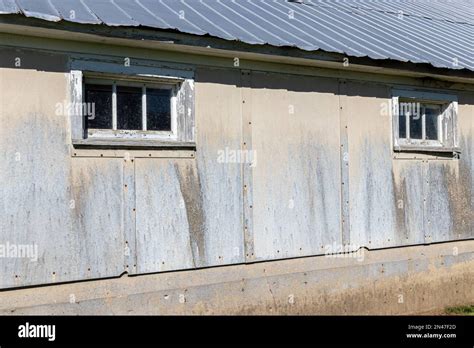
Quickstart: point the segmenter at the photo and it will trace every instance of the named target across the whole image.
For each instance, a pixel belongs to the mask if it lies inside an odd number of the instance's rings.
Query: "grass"
[[[455,315],[473,315],[474,317],[474,305],[465,305],[467,306],[462,306],[452,307],[446,308],[445,312],[446,314]]]

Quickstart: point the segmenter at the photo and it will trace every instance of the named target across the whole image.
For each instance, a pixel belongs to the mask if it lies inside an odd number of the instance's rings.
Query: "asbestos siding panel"
[[[473,158],[474,100],[474,95],[466,92],[458,94],[459,106],[458,118],[459,126],[459,140],[461,151],[460,158],[455,160],[448,160],[430,161],[427,165],[427,191],[426,195],[427,203],[426,223],[428,227],[425,240],[435,242],[470,238],[474,237],[474,206],[473,202],[474,194],[473,184],[474,162]]]
[[[473,237],[473,169],[472,162],[473,96],[467,92],[460,100],[459,113],[460,144],[462,152],[460,159],[436,159],[416,154],[405,159],[395,158],[392,151],[391,138],[392,130],[390,117],[381,114],[383,103],[388,103],[390,94],[390,86],[348,82],[347,95],[341,95],[349,114],[349,148],[351,244],[373,248],[381,248],[414,244],[439,242]]]
[[[454,206],[455,222],[460,226],[458,234],[459,239],[474,238],[474,92],[460,92],[458,95],[459,121],[459,139],[462,152],[459,162],[459,177],[457,191],[461,191],[465,194],[460,195],[455,192],[453,193],[463,198],[455,202]]]
[[[62,73],[50,73],[16,69],[0,69],[0,93],[1,97],[0,122],[0,176],[3,183],[0,187],[0,243],[38,245],[38,262],[32,262],[27,258],[0,258],[0,288],[116,276],[123,272],[124,256],[122,225],[122,160],[88,159],[73,159],[69,152],[70,134],[68,130],[68,118],[62,114],[56,114],[56,104],[67,102],[67,76]],[[48,86],[47,94],[43,86]]]
[[[394,159],[391,140],[392,128],[392,120],[389,114],[384,112],[390,108],[390,86],[370,83],[347,82],[346,93],[340,96],[344,101],[345,112],[349,112],[348,121],[350,209],[350,244],[372,248],[378,248],[424,243],[423,228],[423,202],[424,162],[415,160],[402,160]]]
[[[341,95],[344,101],[345,112],[349,113],[348,120],[350,210],[351,244],[370,247],[393,246],[397,238],[395,230],[396,219],[395,208],[395,191],[392,183],[393,179],[392,166],[392,152],[390,140],[391,128],[391,119],[389,115],[382,115],[382,108],[384,104],[388,106],[390,91],[388,86],[368,83],[347,82],[346,95]]]
[[[0,258],[0,288],[118,276],[125,271],[137,274],[323,254],[327,245],[342,244],[341,211],[341,133],[348,132],[350,244],[378,248],[473,238],[473,147],[474,93],[458,93],[461,159],[394,159],[391,142],[392,120],[381,112],[391,98],[389,84],[347,82],[342,90],[339,79],[258,72],[247,73],[240,70],[200,68],[196,72],[195,95],[197,158],[137,158],[133,161],[122,158],[71,157],[69,118],[56,112],[57,103],[67,102],[68,74],[18,69],[0,69],[0,186],[0,243],[38,244],[39,260]],[[234,158],[222,158],[221,154],[243,150],[252,150],[256,159],[253,167]],[[252,230],[247,234],[244,227],[248,221]],[[341,115],[348,121],[348,129],[344,128]]]
[[[207,246],[206,253],[206,265],[216,265],[245,262],[243,225],[243,191],[242,164],[229,161],[221,161],[220,155],[227,149],[236,150],[241,149],[242,129],[240,74],[240,70],[218,69],[203,69],[196,70],[195,96],[196,128],[195,132],[197,145],[196,164],[200,179],[206,226],[206,231],[204,239]]]
[[[252,113],[252,149],[256,152],[257,158],[256,164],[253,168],[253,227],[255,258],[259,260],[283,258],[324,253],[324,247],[329,244],[341,244],[340,221],[340,183],[338,98],[337,94],[337,80],[276,74],[252,73],[251,107]]]
[[[424,235],[424,214],[422,200],[423,200],[424,170],[424,163],[412,160],[393,160],[392,180],[388,185],[393,187],[393,203],[395,218],[394,224],[395,238],[396,245],[404,245],[423,244],[425,240]]]
[[[200,260],[205,249],[203,243],[202,236],[204,232],[202,205],[198,198],[201,194],[197,175],[194,160],[144,159],[136,159],[136,208],[137,262],[137,273],[147,273],[195,267]],[[188,216],[188,211],[195,213]],[[183,184],[187,181],[188,185]]]
[[[196,92],[197,154],[196,159],[155,160],[145,159],[138,159],[136,163],[137,241],[137,273],[141,273],[209,266],[244,262],[244,257],[242,217],[242,179],[240,163],[228,163],[219,161],[219,151],[240,149],[241,131],[240,100],[240,73],[223,70],[202,70],[197,73]]]
[[[472,202],[472,179],[469,179],[470,174],[459,160],[452,160],[450,161],[430,161],[427,165],[427,170],[426,215],[425,222],[427,227],[425,236],[426,242],[437,242],[469,238],[474,237],[473,224],[474,216]]]
[[[450,198],[448,186],[448,182],[455,180],[458,170],[458,165],[457,161],[432,161],[423,164],[426,171],[425,194],[425,240],[427,243],[448,240],[450,235],[454,234],[455,227],[452,218],[452,213],[450,205]]]

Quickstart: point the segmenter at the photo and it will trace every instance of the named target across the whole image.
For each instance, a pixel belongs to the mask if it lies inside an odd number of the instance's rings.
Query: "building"
[[[471,1],[323,1],[138,0],[0,0],[0,193],[0,252],[0,313],[417,313],[474,301],[473,183],[474,163],[474,24]]]

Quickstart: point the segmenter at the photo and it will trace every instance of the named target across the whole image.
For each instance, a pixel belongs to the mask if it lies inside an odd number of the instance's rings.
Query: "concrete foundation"
[[[124,275],[119,278],[0,291],[0,314],[68,314],[238,314],[415,314],[442,311],[443,307],[474,303],[474,241],[459,241],[447,243],[378,250],[361,249],[357,253],[335,256],[321,256],[210,268],[197,270],[133,276]]]

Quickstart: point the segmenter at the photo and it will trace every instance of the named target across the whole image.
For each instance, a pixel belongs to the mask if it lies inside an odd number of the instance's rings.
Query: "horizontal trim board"
[[[115,158],[125,158],[123,159],[134,158],[196,158],[196,151],[184,150],[140,150],[118,149],[82,149],[71,149],[71,157],[92,157]]]
[[[185,142],[172,140],[168,141],[161,140],[143,139],[113,139],[115,138],[107,139],[103,139],[88,138],[84,139],[74,139],[72,144],[76,147],[80,146],[85,147],[98,146],[107,148],[108,147],[121,147],[152,148],[181,148],[194,149],[196,146],[195,142]]]
[[[425,101],[452,102],[458,100],[457,96],[453,94],[440,93],[434,92],[429,92],[416,90],[398,89],[392,89],[392,96],[397,96],[402,98],[417,99]]]

